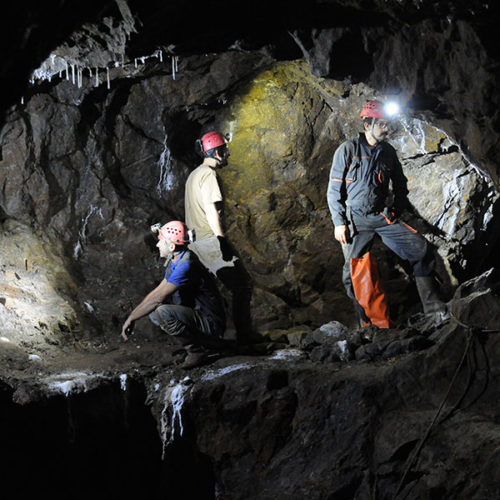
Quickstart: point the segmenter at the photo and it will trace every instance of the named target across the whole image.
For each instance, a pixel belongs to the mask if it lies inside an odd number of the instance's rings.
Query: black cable
[[[466,347],[449,385],[446,393],[431,422],[416,448],[407,463],[405,470],[396,490],[393,497],[394,500],[401,489],[401,488],[414,462],[421,450],[441,412],[448,397],[452,387],[454,384],[457,376],[467,356],[472,344],[472,340],[474,337],[474,330],[461,323],[457,320],[458,324],[465,326],[468,330]]]

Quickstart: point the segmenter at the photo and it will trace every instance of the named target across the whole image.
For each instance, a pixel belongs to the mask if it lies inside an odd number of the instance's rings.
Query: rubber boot
[[[355,297],[357,301],[363,310],[370,323],[380,328],[390,328],[391,325],[387,300],[381,284],[376,258],[370,252],[366,252],[361,258],[351,258],[350,262],[351,270],[351,279]]]
[[[364,310],[358,302],[354,298],[353,303],[355,314],[356,327],[364,327],[370,325],[371,323],[370,319],[365,314]]]
[[[423,276],[425,277],[417,276],[415,280],[419,296],[422,303],[424,314],[433,314],[439,316],[443,321],[449,318],[449,313],[446,305],[439,297],[436,290],[435,282],[431,276]]]

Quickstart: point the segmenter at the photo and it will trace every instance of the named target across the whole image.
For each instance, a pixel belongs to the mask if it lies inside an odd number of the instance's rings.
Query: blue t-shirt
[[[223,302],[214,280],[204,266],[202,265],[194,254],[188,250],[184,250],[180,255],[176,262],[170,261],[166,269],[164,277],[167,282],[174,284],[178,288],[171,296],[170,301],[174,304],[186,306],[195,309],[204,315],[218,329],[224,330],[226,320]]]
[[[186,251],[181,253],[179,260],[175,263],[171,260],[169,267],[170,269],[167,268],[165,275],[167,282],[171,283],[180,288],[188,283],[189,279],[189,274],[191,266],[191,260],[183,260],[184,255]]]

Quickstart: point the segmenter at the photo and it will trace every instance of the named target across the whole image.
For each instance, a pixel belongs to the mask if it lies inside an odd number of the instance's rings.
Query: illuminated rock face
[[[82,332],[80,315],[82,311],[73,301],[76,285],[65,265],[64,259],[56,253],[57,249],[42,234],[34,234],[30,228],[12,222],[5,224],[1,232],[0,251],[2,258],[2,266],[0,272],[0,311],[1,337],[6,346],[15,349],[23,348],[29,351],[47,348],[52,345],[78,338]]]

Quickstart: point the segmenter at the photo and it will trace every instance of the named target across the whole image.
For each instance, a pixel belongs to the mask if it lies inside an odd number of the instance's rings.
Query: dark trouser
[[[390,222],[383,214],[371,214],[364,216],[357,214],[352,214],[352,221],[354,225],[354,230],[350,227],[352,237],[349,243],[342,245],[345,261],[343,269],[343,282],[348,295],[353,301],[357,312],[365,322],[372,322],[365,302],[356,291],[363,288],[362,284],[358,282],[353,282],[353,270],[358,261],[369,253],[376,233],[381,237],[383,243],[402,259],[408,261],[412,266],[415,277],[431,276],[434,268],[434,259],[426,240],[415,230],[401,221]],[[364,278],[362,273],[356,273],[360,278],[355,278],[360,282]],[[375,285],[378,277],[372,277]]]
[[[168,334],[174,338],[179,343],[186,346],[197,345],[211,345],[217,343],[217,339],[221,336],[223,332],[219,331],[205,316],[198,311],[185,306],[179,305],[166,304],[160,306],[149,315],[150,320]]]
[[[238,257],[235,254],[230,261],[224,261],[219,241],[215,235],[194,242],[188,247],[196,254],[203,265],[221,281],[224,286],[231,294],[232,319],[236,332],[237,341],[243,343],[255,339],[256,334],[253,330],[251,314],[251,300],[253,289],[251,279]]]
[[[235,327],[237,340],[243,342],[252,338],[254,334],[252,327],[251,308],[252,286],[250,278],[238,258],[233,267],[223,267],[218,270],[216,274],[223,284],[231,293],[232,315],[233,322]]]

